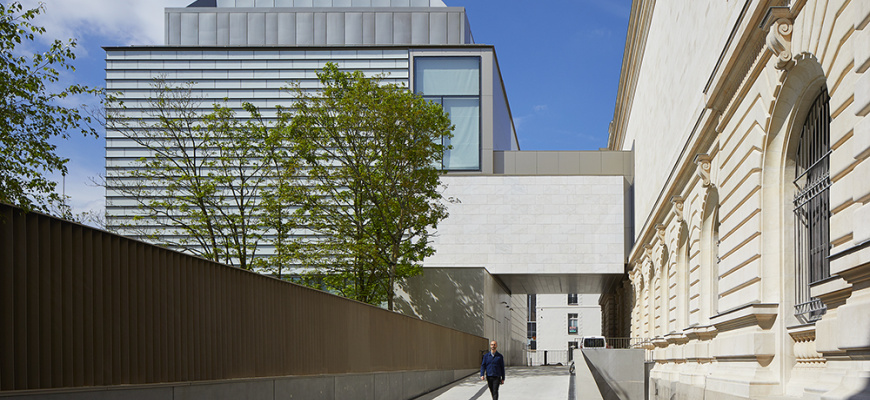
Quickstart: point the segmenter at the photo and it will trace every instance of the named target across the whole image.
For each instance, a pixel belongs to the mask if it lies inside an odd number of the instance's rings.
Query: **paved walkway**
[[[585,363],[577,363],[577,373],[573,378],[569,375],[568,366],[525,367],[508,367],[507,372],[506,383],[500,387],[500,400],[598,400],[602,399],[592,376]],[[467,378],[417,398],[415,400],[491,400],[486,383],[475,374]]]

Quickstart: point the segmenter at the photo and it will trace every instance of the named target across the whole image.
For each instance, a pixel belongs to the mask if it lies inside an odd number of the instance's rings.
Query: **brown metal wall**
[[[477,369],[480,355],[488,347],[485,339],[339,297],[35,213],[25,213],[6,205],[0,205],[0,391],[14,390],[170,382],[293,375],[360,373],[383,371]]]

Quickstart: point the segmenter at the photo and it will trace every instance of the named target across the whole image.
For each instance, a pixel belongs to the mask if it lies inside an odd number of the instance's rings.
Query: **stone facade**
[[[655,363],[651,373],[650,398],[752,398],[789,397],[837,399],[870,397],[870,192],[870,56],[870,0],[830,0],[675,2],[634,0],[617,103],[610,134],[610,150],[635,150],[634,220],[635,238],[628,259],[630,290],[605,294],[631,305],[631,336],[643,337]],[[826,155],[827,170],[821,180],[830,184],[821,221],[804,222],[795,210],[803,205],[795,196],[807,183],[799,168],[803,131],[829,128],[829,139],[812,145]],[[821,247],[808,248],[800,231],[804,223],[829,236]],[[799,268],[804,253],[823,254],[808,265],[829,264],[829,270],[816,277]],[[604,326],[618,326],[618,316],[605,308]],[[812,299],[806,312],[800,296],[805,290]],[[819,98],[826,108],[815,107]]]

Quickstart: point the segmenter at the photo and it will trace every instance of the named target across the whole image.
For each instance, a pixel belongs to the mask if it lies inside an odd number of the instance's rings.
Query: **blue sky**
[[[514,0],[444,0],[447,5],[465,7],[476,43],[495,45],[521,148],[525,150],[596,150],[607,145],[608,125],[612,119],[631,4],[631,0],[518,1]],[[163,7],[185,7],[194,0],[43,0],[47,10],[36,23],[47,27],[45,38],[77,38],[76,72],[63,75],[66,82],[76,82],[94,86],[104,86],[105,66],[103,46],[163,44]],[[104,139],[76,138],[58,143],[59,153],[70,159],[65,191],[75,212],[103,209],[103,189],[89,184],[90,179],[104,174]],[[86,97],[70,100],[69,106],[94,102]],[[24,5],[33,7],[39,0],[23,0]]]

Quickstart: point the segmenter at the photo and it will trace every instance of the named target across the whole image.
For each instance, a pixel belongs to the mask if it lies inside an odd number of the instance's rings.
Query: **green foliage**
[[[97,95],[98,90],[80,85],[72,85],[58,92],[54,92],[48,87],[60,80],[60,71],[74,69],[70,62],[75,59],[74,49],[76,42],[72,39],[66,42],[55,40],[45,52],[28,56],[16,47],[33,43],[37,36],[44,33],[46,29],[29,23],[43,10],[43,6],[26,11],[18,1],[7,4],[0,4],[0,193],[0,201],[30,209],[49,211],[62,208],[63,200],[55,191],[56,183],[46,178],[46,174],[57,172],[65,175],[67,171],[66,164],[68,160],[57,155],[55,146],[48,141],[56,137],[67,139],[72,132],[79,132],[87,136],[97,136],[96,130],[88,125],[92,120],[77,109],[64,107],[58,104],[59,100],[79,94]]]
[[[264,218],[265,209],[259,199],[263,192],[273,190],[278,180],[274,176],[275,156],[281,155],[277,148],[284,145],[267,126],[257,108],[250,104],[243,104],[248,116],[242,119],[225,105],[215,104],[209,114],[199,115],[199,101],[193,97],[189,84],[173,87],[160,79],[153,84],[155,96],[150,99],[144,120],[127,117],[123,103],[113,98],[110,105],[117,108],[107,117],[107,130],[120,132],[147,152],[136,160],[134,169],[107,177],[107,189],[119,192],[135,201],[141,213],[123,227],[129,230],[139,229],[138,236],[209,259],[252,270],[258,248],[272,221]],[[148,230],[157,225],[158,230]]]
[[[328,64],[318,76],[323,87],[321,95],[310,95],[297,88],[298,97],[288,134],[293,153],[307,176],[299,215],[311,235],[297,242],[297,256],[303,265],[314,267],[307,277],[308,282],[357,300],[374,304],[386,301],[392,310],[394,280],[420,274],[420,261],[435,252],[429,241],[431,232],[447,214],[440,191],[438,166],[444,150],[442,139],[451,135],[452,128],[449,118],[438,105],[426,101],[401,86],[381,83],[379,78],[367,78],[360,72],[342,72],[333,64]],[[287,121],[292,116],[286,112],[283,116]]]

